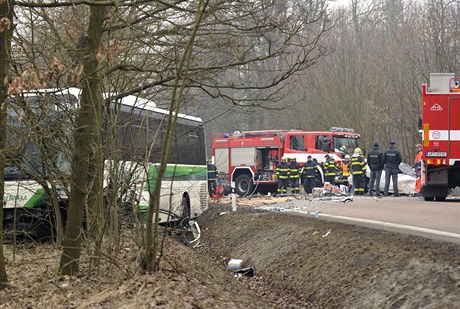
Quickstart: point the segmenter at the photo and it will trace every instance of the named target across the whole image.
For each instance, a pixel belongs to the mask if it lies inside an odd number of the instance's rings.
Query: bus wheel
[[[430,197],[432,196],[428,197],[424,197],[424,200],[427,201],[434,201],[434,197]]]
[[[250,176],[245,174],[241,174],[243,175],[238,176],[235,181],[235,190],[238,195],[242,196],[246,196],[250,194],[252,190],[252,181]]]

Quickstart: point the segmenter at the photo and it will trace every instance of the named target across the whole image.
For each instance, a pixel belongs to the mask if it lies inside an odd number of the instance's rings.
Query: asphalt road
[[[306,203],[306,209],[309,215],[314,215],[315,208],[318,207],[319,213],[318,218],[366,226],[427,237],[438,240],[452,242],[460,244],[460,199],[449,199],[444,202],[427,202],[421,199],[412,197],[387,197],[379,199],[370,197],[354,197],[353,201],[344,203],[335,201],[312,201]]]

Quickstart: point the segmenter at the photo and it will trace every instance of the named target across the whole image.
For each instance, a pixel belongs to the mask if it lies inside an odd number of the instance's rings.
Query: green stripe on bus
[[[48,199],[48,196],[45,190],[43,189],[38,189],[30,199],[28,200],[24,206],[24,208],[32,208],[42,204]]]
[[[163,179],[163,181],[200,181],[207,180],[207,166],[203,165],[185,165],[167,164],[167,165]],[[158,173],[160,165],[159,163],[149,165],[149,181],[145,185],[144,190],[148,191],[149,185],[152,191],[153,190]]]

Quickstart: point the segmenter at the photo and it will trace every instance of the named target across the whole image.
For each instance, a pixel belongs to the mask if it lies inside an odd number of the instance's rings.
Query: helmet
[[[422,145],[421,144],[417,144],[416,147],[417,148],[422,148]]]
[[[325,158],[329,158],[329,154],[327,154],[326,153]]]
[[[347,155],[345,155],[345,159],[350,159],[350,157],[347,153]]]
[[[362,150],[360,148],[356,148],[354,151],[354,154],[357,155],[362,155]]]
[[[282,161],[286,161],[286,157],[284,155],[281,159]]]
[[[294,156],[292,159],[291,157],[291,161],[294,161],[295,163],[296,159]]]

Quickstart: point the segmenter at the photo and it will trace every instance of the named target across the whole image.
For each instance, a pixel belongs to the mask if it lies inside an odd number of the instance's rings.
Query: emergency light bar
[[[331,127],[330,131],[335,132],[344,132],[353,133],[354,131],[354,129],[348,128],[335,127]]]

